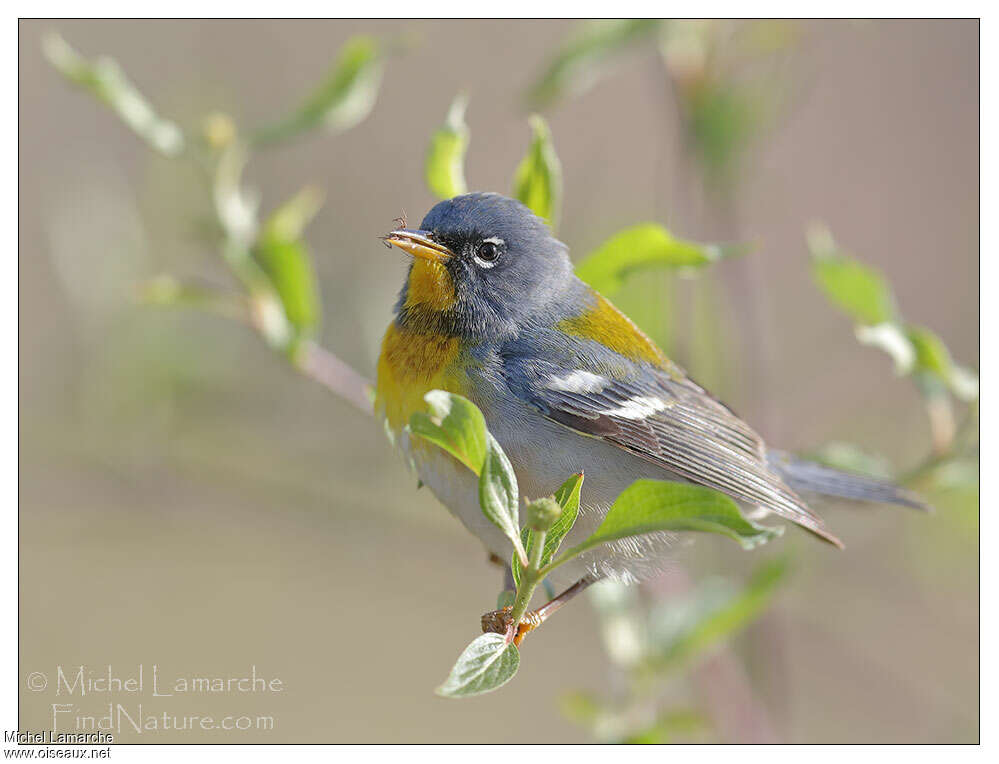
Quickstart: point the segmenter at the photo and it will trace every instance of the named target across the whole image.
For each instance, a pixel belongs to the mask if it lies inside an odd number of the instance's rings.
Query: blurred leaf
[[[924,395],[939,394],[946,388],[958,399],[967,402],[975,401],[979,394],[979,382],[975,372],[955,364],[942,340],[928,328],[903,324],[897,313],[894,297],[888,284],[880,273],[855,259],[841,254],[828,230],[815,224],[808,232],[808,242],[813,258],[813,272],[817,283],[831,301],[845,311],[856,323],[856,336],[861,343],[881,349],[893,359],[896,373],[902,375],[915,374],[915,380],[923,390]]]
[[[458,659],[445,682],[435,691],[440,696],[454,698],[468,697],[494,691],[512,679],[518,669],[520,659],[518,649],[512,644],[506,644],[503,634],[485,633],[471,642]]]
[[[693,531],[715,533],[726,536],[738,542],[745,549],[751,549],[781,534],[784,529],[758,526],[742,517],[734,501],[725,495],[704,487],[665,481],[643,479],[635,482],[621,493],[598,528],[587,540],[564,553],[559,559],[567,559],[600,544],[619,539],[663,531]]]
[[[932,470],[932,489],[939,491],[963,491],[970,488],[977,489],[980,481],[980,468],[977,459],[956,459],[944,463]]]
[[[786,558],[766,562],[758,567],[744,587],[737,591],[725,581],[709,582],[699,587],[688,597],[679,601],[672,600],[661,604],[651,614],[650,633],[655,652],[652,663],[655,668],[661,670],[673,668],[714,647],[753,621],[770,603],[774,593],[786,576],[789,567]]]
[[[601,702],[591,693],[580,691],[573,691],[565,694],[561,697],[559,703],[562,714],[569,720],[584,726],[592,726],[603,710]]]
[[[519,527],[519,499],[517,481],[510,462],[492,435],[487,433],[487,449],[479,479],[479,499],[482,512],[492,522],[510,539],[521,558],[524,559],[522,542]]]
[[[586,728],[598,741],[612,743],[641,744],[658,744],[671,742],[678,736],[687,737],[698,734],[708,728],[708,722],[702,714],[692,709],[673,709],[659,714],[650,724],[647,720],[647,713],[642,710],[638,713],[640,706],[634,702],[616,708],[604,702],[591,693],[583,691],[565,693],[560,699],[560,710],[565,718]]]
[[[817,284],[830,301],[847,313],[855,322],[864,326],[876,326],[894,321],[896,317],[895,301],[889,285],[879,272],[855,259],[841,254],[826,229],[819,226],[813,226],[808,235],[808,241],[812,254],[813,275]]]
[[[432,390],[423,397],[429,407],[430,413],[416,412],[410,418],[410,429],[412,434],[421,437],[442,448],[464,464],[477,475],[481,473],[487,450],[488,434],[484,418],[480,410],[466,398],[441,390]]]
[[[313,91],[296,112],[286,119],[256,131],[255,142],[267,143],[288,138],[321,125],[334,132],[345,131],[357,125],[367,117],[375,103],[384,68],[383,52],[375,39],[365,36],[357,36],[348,40],[341,49],[336,62],[320,85]]]
[[[263,236],[288,241],[298,240],[303,236],[305,228],[320,210],[323,203],[323,192],[316,186],[307,186],[273,212],[264,227]]]
[[[950,378],[948,382],[952,392],[957,398],[966,402],[971,402],[977,400],[980,392],[980,385],[978,375],[972,370],[965,367],[953,364]]]
[[[873,326],[859,325],[855,327],[855,333],[858,341],[862,344],[877,348],[888,354],[893,359],[895,374],[904,375],[912,371],[915,360],[915,351],[909,339],[899,325],[893,322],[889,322]]]
[[[647,652],[646,624],[643,606],[639,599],[637,588],[614,580],[601,580],[589,589],[589,599],[598,617],[600,632],[604,647],[608,656],[614,665],[624,669],[631,669],[643,659]]]
[[[53,67],[69,81],[85,89],[114,111],[122,121],[155,150],[169,157],[177,156],[183,151],[185,143],[182,131],[176,124],[158,116],[142,95],[128,79],[116,62],[109,58],[101,57],[91,63],[82,57],[59,35],[54,33],[44,36],[42,43],[43,53]]]
[[[444,126],[436,131],[431,140],[425,163],[425,177],[428,188],[440,199],[448,199],[467,192],[467,187],[464,175],[464,157],[469,141],[469,131],[463,117],[467,106],[467,97],[460,93],[451,104]]]
[[[309,251],[303,241],[284,241],[276,239],[262,239],[255,249],[255,257],[271,278],[288,322],[295,328],[297,337],[313,336],[319,323],[321,310],[317,285]]]
[[[708,185],[723,192],[731,192],[733,182],[739,179],[742,161],[752,142],[772,121],[793,90],[787,56],[797,37],[790,24],[772,21],[691,20],[673,20],[665,27],[660,44],[660,52],[673,86],[688,141]]]
[[[526,155],[517,168],[514,180],[514,197],[526,205],[537,215],[547,221],[554,231],[557,227],[558,211],[561,203],[562,187],[561,165],[555,153],[549,127],[543,118],[537,115],[532,115],[529,120],[533,133],[533,139]]]
[[[708,723],[703,714],[691,709],[679,709],[662,714],[653,724],[624,738],[621,742],[628,744],[666,744],[674,741],[677,736],[685,736],[703,731],[708,727]]]
[[[600,292],[611,293],[621,286],[625,277],[633,272],[648,268],[662,267],[669,268],[696,268],[712,263],[724,257],[742,253],[742,248],[700,244],[675,238],[666,228],[656,223],[644,223],[627,228],[614,235],[577,265],[576,270],[578,277]]]
[[[844,471],[884,479],[890,479],[893,475],[893,471],[888,461],[882,456],[866,452],[854,444],[842,442],[829,442],[808,456],[819,463]]]
[[[664,22],[654,19],[619,19],[615,20],[591,21],[580,24],[575,32],[556,54],[547,68],[530,89],[528,99],[534,108],[543,108],[564,95],[576,95],[586,90],[606,69],[605,64],[613,56],[654,35]]]
[[[216,168],[213,189],[213,199],[217,218],[224,234],[221,250],[223,259],[248,292],[250,323],[261,335],[270,347],[283,353],[295,350],[296,328],[291,324],[273,281],[252,251],[258,235],[257,213],[259,202],[258,194],[243,188],[242,175],[247,159],[246,147],[235,141],[221,152]]]
[[[314,187],[307,187],[276,210],[264,224],[253,252],[256,259],[267,274],[280,298],[287,319],[301,336],[309,336],[315,333],[321,319],[321,305],[318,284],[310,252],[302,236],[305,227],[322,205],[322,193]]]
[[[138,287],[137,299],[141,302],[150,305],[166,306],[193,307],[240,321],[247,319],[247,304],[241,295],[234,295],[222,292],[216,289],[199,285],[183,283],[168,275],[162,275],[145,282]]]
[[[729,183],[738,167],[738,163],[756,130],[759,122],[755,103],[750,92],[730,81],[705,79],[698,82],[696,86],[689,89],[686,96],[687,127],[697,155],[702,163],[709,180],[717,185]]]
[[[926,328],[910,325],[905,332],[914,350],[916,370],[933,375],[942,381],[959,400],[972,401],[978,397],[979,386],[977,374],[954,364],[948,350],[942,340],[934,333]]]
[[[949,352],[940,338],[929,330],[921,327],[909,326],[906,333],[914,349],[916,366],[919,370],[933,374],[946,381],[951,374],[952,364]]]

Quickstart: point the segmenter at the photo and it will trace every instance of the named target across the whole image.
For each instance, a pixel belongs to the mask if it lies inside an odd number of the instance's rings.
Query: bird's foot
[[[502,609],[491,611],[483,615],[481,619],[481,625],[483,633],[496,633],[506,635],[507,641],[519,646],[527,633],[537,628],[544,621],[544,617],[537,611],[532,611],[525,613],[516,629],[516,634],[513,633],[512,607],[508,606]]]

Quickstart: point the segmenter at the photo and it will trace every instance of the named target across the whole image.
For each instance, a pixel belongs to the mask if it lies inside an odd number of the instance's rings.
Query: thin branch
[[[910,485],[922,479],[944,464],[965,454],[972,448],[972,440],[978,420],[978,406],[976,402],[969,406],[964,418],[950,439],[949,447],[943,451],[934,450],[919,464],[897,478],[898,483],[902,485]]]
[[[317,382],[352,405],[360,411],[369,415],[373,414],[372,391],[372,383],[352,367],[330,352],[313,342],[309,341],[302,344],[297,351],[294,358],[294,365],[302,374]]]

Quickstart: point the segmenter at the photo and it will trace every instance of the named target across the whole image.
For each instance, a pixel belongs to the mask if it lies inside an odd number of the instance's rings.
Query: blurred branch
[[[654,36],[665,22],[655,19],[618,19],[589,21],[579,24],[571,37],[557,51],[546,69],[531,86],[526,99],[531,108],[543,109],[567,94],[578,95],[587,89],[598,78],[603,75],[608,64],[616,57],[631,49],[634,45]]]
[[[741,661],[730,651],[722,649],[692,670],[693,680],[700,694],[704,697],[706,706],[711,709],[712,718],[723,742],[744,744],[773,743],[780,742],[767,712],[755,696]]]
[[[384,67],[384,53],[376,40],[365,36],[350,38],[343,46],[337,59],[324,79],[304,101],[298,109],[286,118],[252,133],[252,142],[259,145],[269,144],[295,137],[324,124],[332,132],[341,132],[356,126],[368,116],[376,100]]]
[[[705,659],[695,664],[691,673],[691,677],[723,740],[730,742],[752,743],[779,742],[769,715],[755,694],[740,660],[724,644]],[[761,566],[754,580],[763,574],[766,579],[758,591],[759,584],[748,583],[743,595],[729,603],[727,611],[721,608],[708,614],[698,626],[711,632],[714,627],[733,631],[751,622],[760,611],[764,612],[777,585],[786,572],[786,561],[779,561],[774,564]],[[693,597],[697,594],[686,571],[678,568],[670,571],[668,579],[662,576],[647,583],[646,587],[662,602],[675,602],[678,597]],[[710,626],[712,614],[724,627]],[[710,643],[710,638],[706,638],[700,648]]]
[[[346,363],[330,352],[313,342],[309,341],[300,345],[293,365],[303,374],[353,405],[361,412],[373,415],[372,390],[371,382]]]
[[[955,362],[941,338],[929,329],[905,321],[898,306],[898,301],[887,278],[878,270],[843,252],[826,228],[814,223],[808,231],[807,240],[812,258],[813,277],[830,302],[853,319],[857,341],[882,350],[891,357],[897,375],[908,377],[921,395],[931,434],[930,454],[920,464],[899,478],[902,483],[911,483],[925,477],[944,464],[967,455],[978,419],[979,380],[975,372]],[[959,427],[956,423],[954,401],[967,404],[967,414]]]
[[[304,229],[323,203],[320,190],[308,186],[276,210],[263,224],[258,220],[259,194],[243,186],[243,172],[249,157],[249,148],[229,116],[215,111],[206,117],[202,126],[204,146],[209,150],[206,179],[211,187],[214,211],[222,236],[219,249],[222,259],[245,290],[245,294],[226,294],[213,289],[183,283],[166,274],[139,286],[139,300],[153,305],[194,307],[251,326],[269,346],[284,354],[296,369],[366,414],[373,412],[369,380],[312,339],[321,313],[313,268],[304,240]],[[52,33],[43,39],[44,56],[63,77],[88,91],[107,106],[153,149],[174,158],[189,148],[178,125],[159,117],[114,61],[101,57],[92,63],[79,56],[60,35]],[[345,129],[366,118],[378,92],[384,56],[373,39],[361,36],[348,41],[330,74],[297,113],[276,128],[258,135],[264,141],[285,137],[323,122],[337,129]]]
[[[91,62],[83,58],[58,34],[51,33],[43,38],[42,45],[43,53],[53,67],[69,81],[88,91],[117,114],[119,118],[153,149],[169,157],[177,157],[184,149],[185,143],[182,131],[176,124],[158,116],[148,102],[134,86],[114,60],[102,56]]]
[[[907,472],[898,477],[899,484],[911,485],[930,475],[939,468],[954,460],[970,455],[976,447],[973,442],[979,420],[978,401],[976,400],[969,405],[968,410],[960,424],[953,430],[953,434],[944,450],[936,450],[920,463]]]
[[[251,321],[250,306],[242,296],[226,294],[214,289],[182,283],[170,275],[161,275],[138,286],[137,293],[137,300],[144,304],[155,306],[175,306],[192,307],[249,325]]]

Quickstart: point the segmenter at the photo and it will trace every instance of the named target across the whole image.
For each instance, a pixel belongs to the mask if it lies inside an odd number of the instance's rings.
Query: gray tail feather
[[[927,511],[931,509],[919,496],[888,481],[843,471],[805,460],[775,449],[769,449],[767,455],[768,463],[795,492],[807,492],[856,501],[884,503],[900,505]]]

